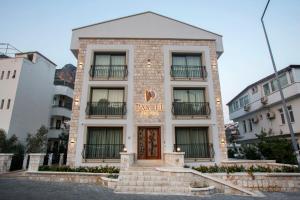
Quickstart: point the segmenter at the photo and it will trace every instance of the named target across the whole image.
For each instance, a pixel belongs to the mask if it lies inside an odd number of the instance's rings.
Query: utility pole
[[[273,67],[275,73],[276,81],[278,85],[282,103],[285,115],[286,116],[289,129],[291,136],[292,143],[295,155],[296,155],[297,160],[298,164],[298,168],[300,168],[300,161],[299,148],[298,148],[296,140],[295,135],[291,122],[287,107],[286,102],[282,89],[280,81],[279,82],[277,67],[276,67],[273,55],[271,48],[266,30],[263,19],[265,15],[267,9],[270,2],[270,0],[268,0],[268,1],[265,7],[263,14],[261,18],[261,22],[263,27],[264,33],[268,47],[269,52],[271,59]]]

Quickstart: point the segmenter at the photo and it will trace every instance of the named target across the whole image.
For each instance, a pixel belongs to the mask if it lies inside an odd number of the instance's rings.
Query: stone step
[[[115,192],[128,193],[152,193],[161,194],[165,193],[180,194],[190,194],[190,191],[188,187],[179,187],[161,186],[151,186],[153,187],[145,186],[117,186],[117,189],[116,187]]]
[[[123,180],[118,182],[118,185],[123,186],[171,186],[178,187],[176,186],[188,187],[190,186],[190,182],[178,182],[162,181],[123,181]]]

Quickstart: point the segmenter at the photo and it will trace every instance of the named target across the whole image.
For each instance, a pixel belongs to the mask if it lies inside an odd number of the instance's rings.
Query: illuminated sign
[[[157,115],[160,113],[158,112],[163,112],[163,104],[161,103],[149,103],[157,97],[157,95],[155,91],[153,90],[145,90],[144,94],[144,98],[146,103],[136,103],[135,108],[137,112],[139,112],[144,115]]]

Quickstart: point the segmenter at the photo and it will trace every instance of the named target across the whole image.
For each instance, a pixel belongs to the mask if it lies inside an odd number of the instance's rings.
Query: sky
[[[38,51],[46,56],[60,67],[68,63],[76,64],[76,60],[70,50],[70,44],[72,29],[78,27],[116,18],[147,11],[152,11],[208,30],[223,35],[224,52],[218,62],[225,122],[229,121],[228,109],[226,105],[233,97],[250,84],[272,73],[273,70],[261,24],[260,19],[267,0],[139,0],[29,0],[23,1],[15,0],[3,1],[0,8],[2,17],[0,29],[0,42],[10,43],[21,51]],[[265,22],[278,70],[292,64],[300,64],[300,0],[271,0],[265,19]]]

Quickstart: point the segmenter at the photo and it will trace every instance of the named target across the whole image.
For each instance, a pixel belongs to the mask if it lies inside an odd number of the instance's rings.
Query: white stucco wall
[[[37,56],[34,63],[26,59],[25,59],[22,67],[22,71],[20,75],[19,82],[17,89],[16,96],[14,102],[14,106],[11,118],[11,122],[9,128],[8,135],[16,134],[19,139],[24,142],[26,138],[28,133],[36,133],[36,130],[42,125],[49,126],[49,121],[50,109],[52,104],[52,100],[54,89],[53,83],[55,70],[55,66],[48,61],[42,57],[35,53],[34,55]]]

